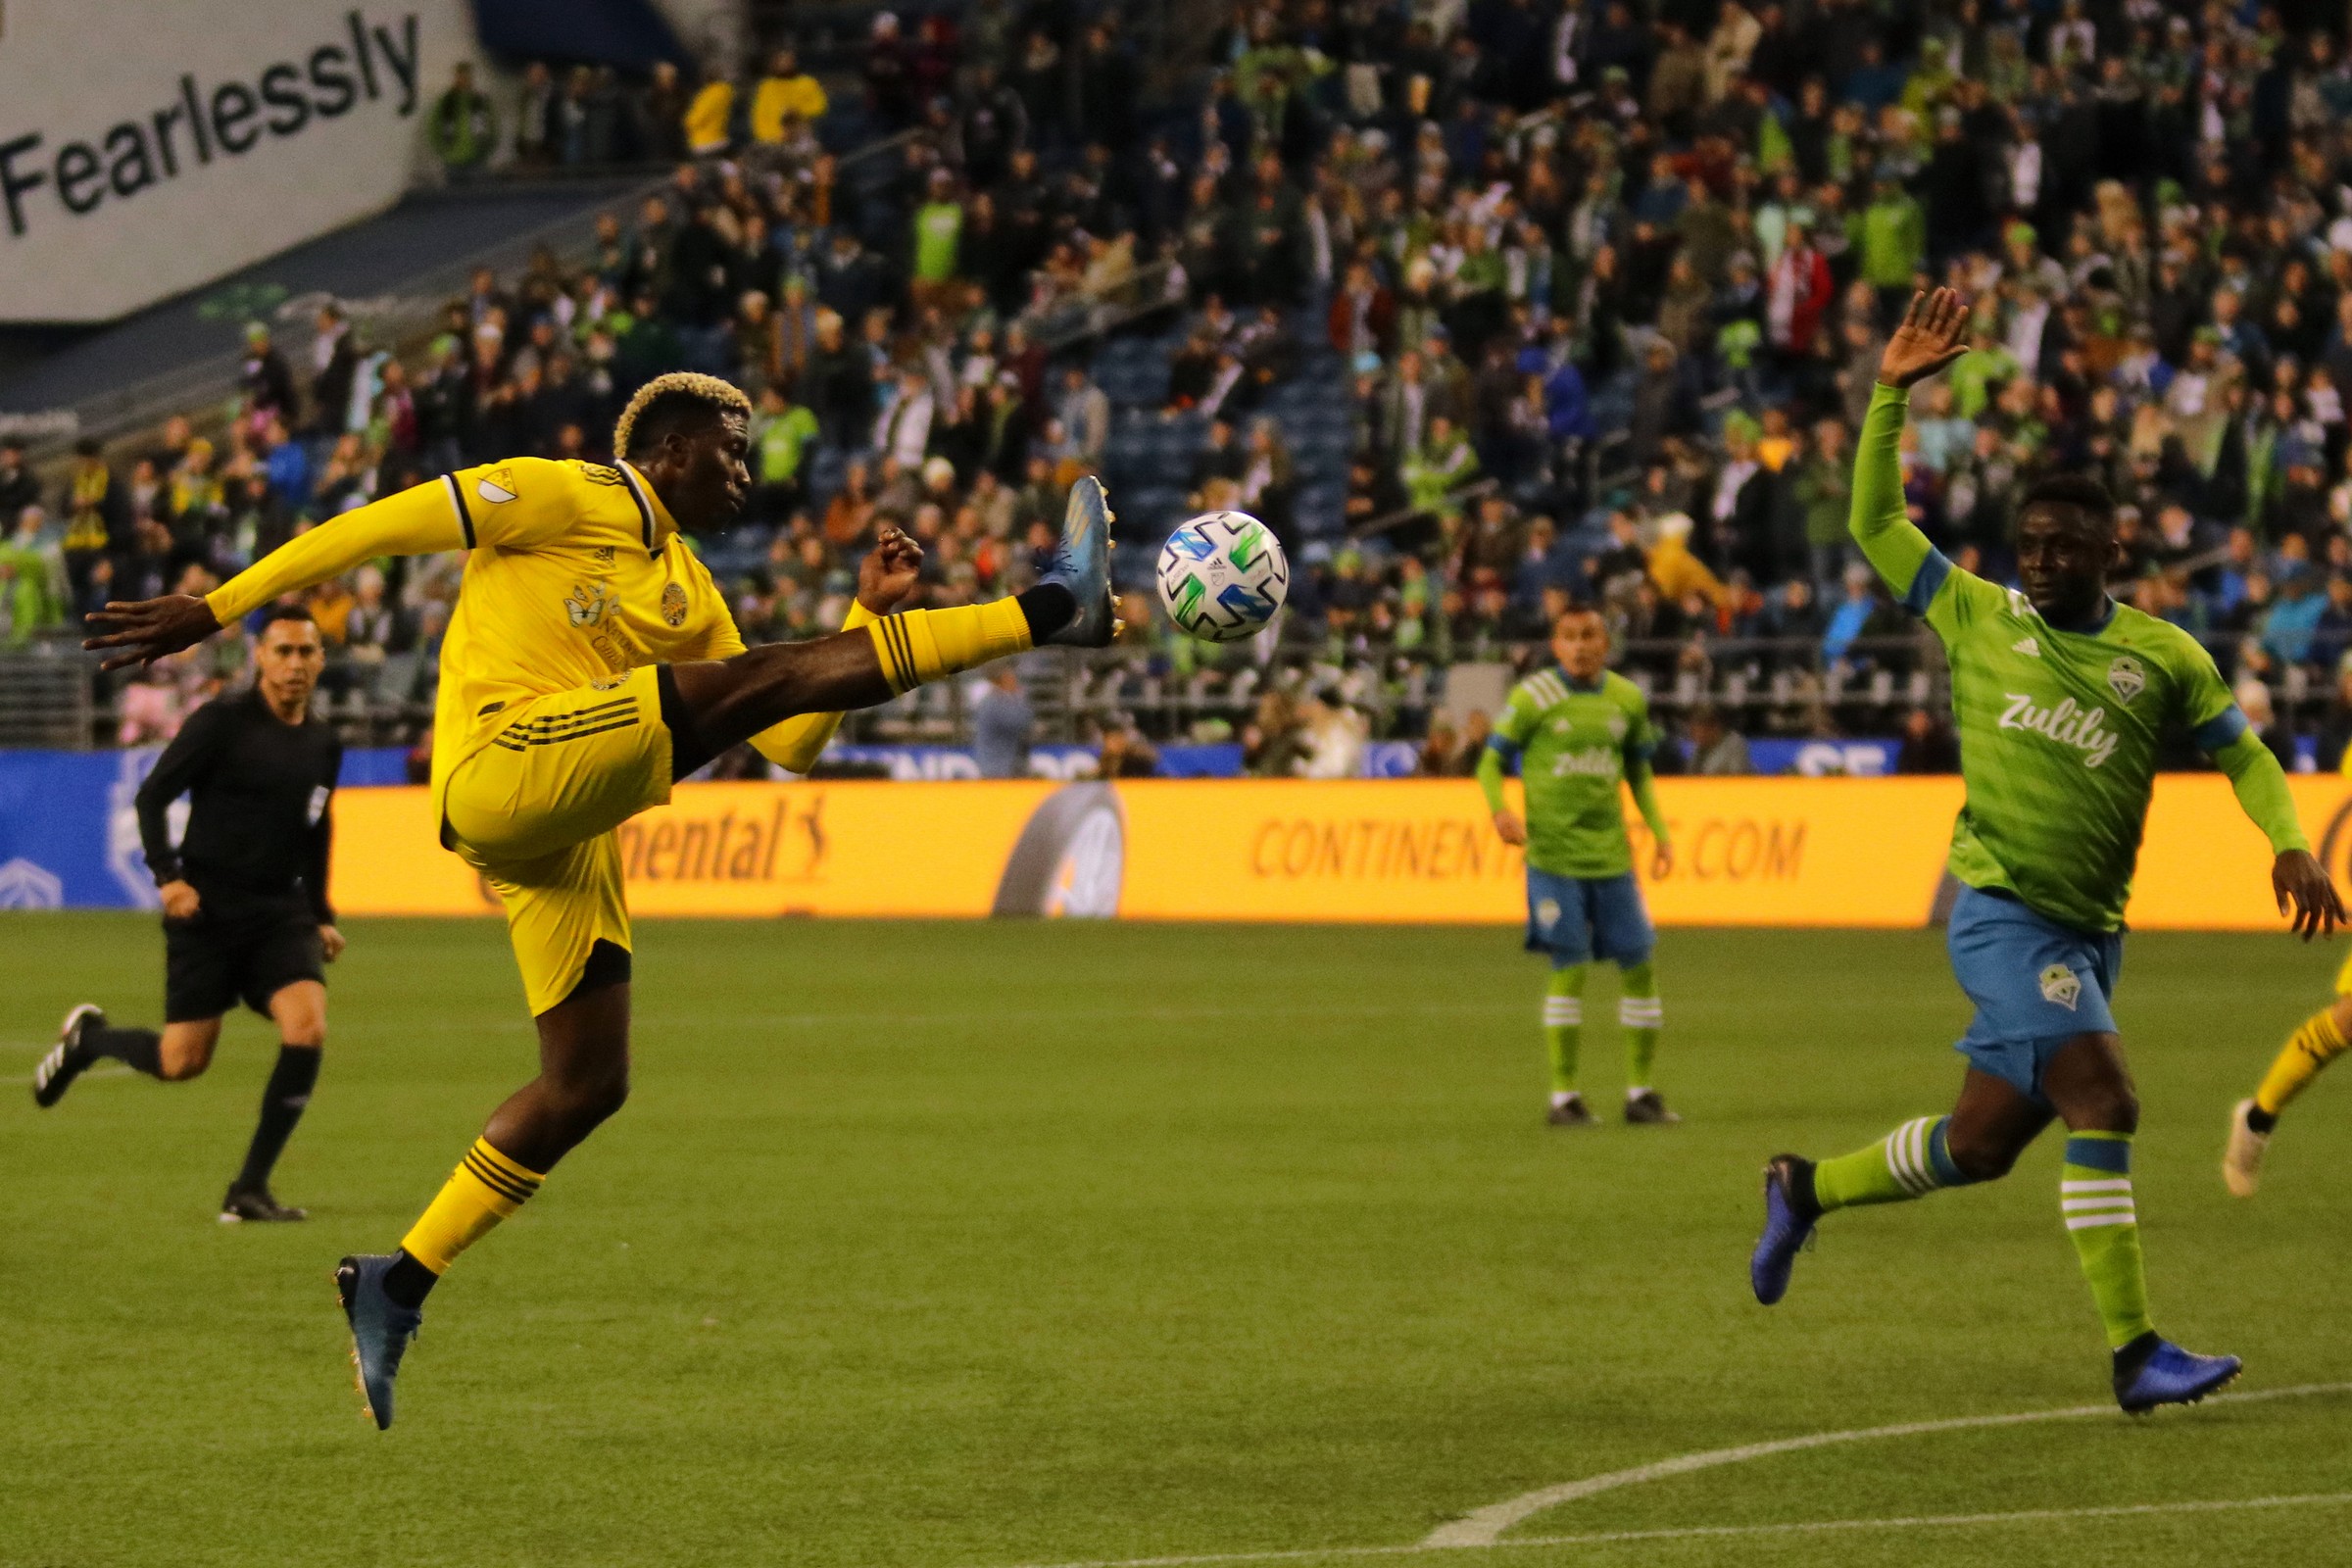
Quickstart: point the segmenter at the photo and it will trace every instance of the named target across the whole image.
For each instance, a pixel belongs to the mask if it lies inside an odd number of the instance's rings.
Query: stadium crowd
[[[2352,74],[2338,15],[2304,4],[1779,0],[1312,0],[1236,7],[1199,90],[1147,111],[1143,67],[1116,3],[1068,25],[1057,6],[979,5],[872,24],[858,102],[841,104],[782,47],[747,81],[532,71],[505,113],[461,71],[428,119],[450,169],[674,157],[675,176],[583,257],[477,278],[426,345],[398,356],[327,309],[296,363],[257,323],[234,415],[214,434],[177,419],[137,453],[89,451],[47,492],[0,446],[0,613],[19,644],[98,602],[213,582],[298,529],[432,472],[519,453],[601,458],[618,402],[662,368],[706,368],[754,390],[756,502],[733,538],[712,542],[750,638],[806,636],[837,625],[860,544],[886,519],[923,539],[929,603],[958,603],[1021,587],[1050,544],[1068,480],[1103,466],[1119,408],[1093,368],[1104,333],[1168,336],[1161,418],[1200,428],[1185,500],[1254,510],[1282,533],[1296,567],[1280,647],[1201,648],[1130,604],[1137,660],[1122,688],[1226,694],[1225,724],[1296,766],[1309,722],[1418,735],[1446,662],[1529,650],[1571,596],[1605,604],[1630,670],[1679,701],[1698,759],[1750,732],[1909,731],[1921,758],[1944,750],[1925,702],[1934,657],[1845,543],[1850,449],[1886,329],[1915,287],[1948,281],[1976,301],[1971,353],[1916,400],[1903,459],[1915,517],[1957,562],[2006,579],[2010,497],[2047,469],[2096,473],[2122,504],[2123,598],[2204,638],[2276,751],[2334,767],[2352,733]],[[339,654],[335,690],[409,702],[424,695],[457,566],[438,559],[365,568],[312,605]],[[1350,413],[1338,515],[1311,515],[1273,391],[1312,373],[1338,377]],[[123,738],[161,734],[232,651],[126,695]],[[1311,690],[1255,688],[1269,657],[1312,668]],[[863,159],[832,150],[845,114],[885,144]],[[1477,743],[1435,734],[1427,766],[1450,768]]]

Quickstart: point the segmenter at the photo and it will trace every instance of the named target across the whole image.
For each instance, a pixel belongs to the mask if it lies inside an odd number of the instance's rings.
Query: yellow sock
[[[919,610],[886,615],[869,627],[887,680],[896,694],[1031,648],[1028,618],[1015,599],[1007,598],[985,604],[940,610]]]
[[[501,1153],[478,1138],[445,1185],[400,1245],[402,1249],[439,1276],[456,1257],[515,1210],[537,1191],[544,1179]]]
[[[2257,1107],[2266,1114],[2276,1115],[2297,1097],[2328,1062],[2347,1049],[2347,1038],[2335,1022],[2332,1005],[2311,1016],[2293,1033],[2271,1065],[2255,1097]]]

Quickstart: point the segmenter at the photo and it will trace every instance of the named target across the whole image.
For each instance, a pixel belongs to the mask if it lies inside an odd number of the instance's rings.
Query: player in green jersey
[[[1644,697],[1633,683],[1605,668],[1610,636],[1598,612],[1576,607],[1557,617],[1551,642],[1558,667],[1541,671],[1514,687],[1478,765],[1478,778],[1502,840],[1526,847],[1529,909],[1526,948],[1549,956],[1552,970],[1544,1002],[1544,1029],[1551,1066],[1550,1125],[1581,1128],[1595,1121],[1578,1090],[1578,1067],[1586,979],[1595,956],[1618,964],[1621,978],[1619,1019],[1627,1041],[1626,1121],[1636,1125],[1679,1122],[1649,1082],[1662,1016],[1652,964],[1653,935],[1636,880],[1620,796],[1620,784],[1628,786],[1655,841],[1659,869],[1671,864],[1668,833],[1654,794],[1650,759],[1656,743]],[[1505,807],[1502,786],[1505,764],[1520,763],[1527,814],[1525,820]]]
[[[1952,1113],[1911,1121],[1859,1152],[1816,1163],[1788,1153],[1765,1168],[1766,1226],[1750,1261],[1753,1292],[1767,1305],[1784,1295],[1795,1254],[1826,1211],[1922,1197],[1934,1190],[1998,1178],[2054,1118],[2067,1125],[2059,1209],[2109,1337],[2115,1396],[2131,1412],[2200,1398],[2237,1374],[2237,1357],[2193,1355],[2160,1338],[2150,1323],[2130,1166],[2138,1108],[2109,1004],[2120,968],[2124,913],[2163,737],[2184,729],[2230,777],[2241,807],[2272,844],[2274,893],[2305,939],[2331,930],[2344,914],[2334,887],[2308,848],[2278,764],[2248,726],[2207,653],[2183,631],[2108,598],[2105,580],[2122,563],[2111,501],[2090,478],[2057,475],[2031,486],[2018,507],[2020,593],[1954,567],[1908,519],[1897,455],[1910,386],[1961,357],[1969,308],[1952,290],[1918,296],[1886,348],[1858,445],[1850,526],[1858,545],[1907,609],[1926,617],[1947,652],[1967,797],[1955,825],[1948,867],[1962,885],[1946,938],[1955,974],[1977,1010],[1959,1049],[1970,1062]]]

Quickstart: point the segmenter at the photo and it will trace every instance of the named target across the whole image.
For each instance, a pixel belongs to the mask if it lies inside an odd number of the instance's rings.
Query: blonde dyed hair
[[[719,416],[733,413],[749,420],[753,412],[751,401],[742,390],[722,378],[699,372],[673,371],[658,376],[641,387],[628,402],[614,427],[612,449],[616,459],[631,458],[631,442],[637,422],[655,404],[672,400],[693,402]]]

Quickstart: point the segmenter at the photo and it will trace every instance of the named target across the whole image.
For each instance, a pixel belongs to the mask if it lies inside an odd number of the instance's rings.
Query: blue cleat
[[[380,1430],[388,1429],[394,1416],[393,1385],[408,1345],[417,1334],[421,1320],[420,1309],[401,1306],[385,1294],[381,1281],[398,1254],[368,1254],[343,1257],[334,1274],[338,1294],[353,1335],[353,1359],[367,1410]]]
[[[2193,1403],[2232,1381],[2242,1369],[2241,1358],[2233,1355],[2208,1356],[2189,1352],[2150,1332],[2114,1351],[2113,1389],[2120,1407],[2129,1414],[2145,1414],[2161,1404]]]
[[[1065,514],[1064,531],[1054,569],[1042,581],[1063,585],[1072,593],[1078,607],[1070,622],[1043,639],[1044,644],[1082,647],[1103,647],[1111,643],[1119,631],[1110,574],[1110,528],[1113,518],[1102,484],[1092,476],[1081,476],[1070,488]]]
[[[1812,1163],[1792,1154],[1779,1154],[1768,1161],[1764,1174],[1765,1224],[1751,1256],[1751,1284],[1756,1299],[1767,1306],[1779,1302],[1788,1289],[1795,1255],[1810,1241],[1819,1212],[1811,1198]]]

